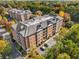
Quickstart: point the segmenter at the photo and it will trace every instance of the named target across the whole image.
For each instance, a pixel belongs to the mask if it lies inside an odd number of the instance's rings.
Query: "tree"
[[[71,15],[68,13],[64,13],[64,17],[63,21],[66,22],[71,21]]]
[[[74,25],[68,30],[67,33],[65,29],[64,30],[62,30],[59,32],[59,35],[62,35],[58,37],[63,40],[58,40],[55,46],[54,46],[51,49],[48,50],[48,52],[46,53],[47,55],[45,55],[46,59],[55,59],[55,58],[58,58],[59,54],[63,53],[63,52],[67,54],[71,57],[71,59],[78,59],[79,58],[78,56],[79,56],[79,24]],[[61,57],[61,55],[59,56],[64,59],[63,57]],[[63,38],[60,37],[63,36]],[[63,32],[65,32],[63,33]],[[65,33],[65,34],[64,33]],[[64,34],[64,35],[63,34]],[[63,55],[63,54],[62,54]]]
[[[58,55],[62,52],[63,48],[63,43],[61,42],[57,42],[55,46],[52,47],[47,50],[45,55],[45,59],[53,59],[57,58]]]
[[[35,14],[35,15],[39,16],[42,16],[42,12],[40,11],[36,11]]]
[[[52,11],[48,14],[53,15],[57,14],[53,11]]]
[[[8,7],[11,8],[15,8],[16,7],[16,3],[12,0],[11,1],[7,1]]]
[[[2,16],[0,14],[0,20],[2,20]]]
[[[71,28],[72,25],[73,27],[74,23],[73,21],[67,21],[69,22],[65,22],[65,27],[70,28]]]
[[[77,44],[79,45],[78,42],[79,44],[79,24],[75,24],[77,25],[73,25],[70,29],[69,33],[65,36],[66,39],[70,39],[71,40]]]
[[[62,18],[64,15],[64,11],[60,11],[59,14]]]
[[[73,13],[77,11],[76,10],[75,6],[69,6],[65,8],[65,11],[71,14],[71,15],[75,14]]]
[[[41,6],[40,9],[43,13],[43,14],[47,14],[51,12],[49,11],[52,11],[52,8],[50,8],[47,6]]]
[[[45,55],[45,59],[54,59],[53,47],[52,49],[51,47],[50,50],[49,48]]]
[[[4,15],[5,8],[2,6],[0,8],[0,14],[3,15]]]
[[[28,57],[25,58],[29,59],[45,59],[43,56],[39,55],[37,51],[36,52],[34,46],[33,49],[32,47],[28,53]]]
[[[66,53],[62,53],[58,55],[57,58],[58,59],[71,59],[71,57]]]
[[[56,36],[56,40],[59,41],[63,39],[66,34],[67,34],[69,30],[66,28],[64,27],[63,26],[59,32],[59,35]]]
[[[67,40],[69,39],[66,40],[58,41],[57,44],[47,51],[46,55],[45,56],[46,59],[53,59],[58,58],[58,57],[61,53],[65,52],[63,53],[66,53],[71,56],[71,59],[76,58],[78,58],[79,53],[78,55],[79,52],[78,47],[72,40]],[[60,59],[62,58],[63,59],[65,58],[61,56],[60,55]],[[63,55],[64,54],[62,54],[62,55]]]
[[[9,42],[8,42],[5,40],[0,40],[0,53],[3,57],[7,56],[11,56],[10,55],[12,51],[12,47]]]
[[[9,20],[5,17],[3,17],[3,20],[6,22]]]
[[[76,54],[77,51],[74,51],[78,49],[78,47],[72,40],[66,39],[67,40],[63,40],[62,42],[64,46],[63,47],[62,53],[63,52],[65,52],[72,56],[75,54]]]

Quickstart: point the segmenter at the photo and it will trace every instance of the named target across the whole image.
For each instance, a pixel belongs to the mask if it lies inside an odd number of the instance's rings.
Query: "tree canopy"
[[[64,32],[66,32],[66,34],[63,36],[63,38],[60,37],[58,37],[58,39],[62,39],[57,41],[56,45],[52,47],[51,49],[48,49],[48,50],[45,56],[46,59],[64,59],[65,56],[65,59],[78,59],[79,58],[79,24],[74,25],[67,32],[65,31],[62,32],[62,31],[60,32],[60,36],[62,36],[62,34],[64,34]],[[61,33],[63,33],[61,34]]]
[[[8,42],[5,40],[0,40],[0,55],[4,56],[2,57],[9,56],[10,55],[12,51],[12,47],[9,42]]]

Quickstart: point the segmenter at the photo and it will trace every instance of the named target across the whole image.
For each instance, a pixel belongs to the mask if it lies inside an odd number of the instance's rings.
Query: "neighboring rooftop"
[[[23,10],[13,9],[8,10],[11,11],[14,13],[24,13],[28,14],[29,13],[33,13],[29,10]]]

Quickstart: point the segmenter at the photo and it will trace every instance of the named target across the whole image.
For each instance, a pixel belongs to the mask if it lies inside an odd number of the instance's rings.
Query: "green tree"
[[[5,9],[2,5],[0,8],[0,13],[3,17],[4,15]]]
[[[65,22],[65,27],[70,28],[71,28],[72,25],[73,27],[74,23],[73,21],[67,21],[69,22]]]
[[[64,37],[69,31],[67,28],[64,27],[63,26],[59,32],[59,35],[56,36],[56,40],[59,41],[61,41]]]
[[[54,59],[54,57],[53,48],[50,49],[49,48],[45,55],[45,59]]]
[[[71,59],[71,57],[66,53],[62,53],[58,55],[57,58],[58,59]]]
[[[15,1],[11,0],[12,1],[7,1],[8,7],[11,8],[16,8],[16,4]]]
[[[48,14],[52,15],[56,15],[57,14],[53,11],[52,11]]]
[[[71,14],[71,15],[75,14],[73,13],[77,11],[76,10],[75,6],[69,6],[65,8],[65,11]]]
[[[45,59],[53,59],[57,58],[57,54],[58,56],[63,48],[63,43],[61,42],[57,42],[57,44],[56,45],[52,47],[47,50],[45,55]]]
[[[79,44],[79,24],[75,24],[77,25],[73,25],[70,29],[69,33],[65,36],[65,39],[69,39],[76,43],[77,45],[78,43],[78,47],[79,46],[78,42]]]

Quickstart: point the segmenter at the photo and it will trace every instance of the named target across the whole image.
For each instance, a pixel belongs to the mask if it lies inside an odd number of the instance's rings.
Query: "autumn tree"
[[[65,11],[60,11],[59,14],[62,18],[63,17],[65,13],[63,12]]]
[[[45,59],[43,56],[39,55],[37,51],[35,51],[36,48],[34,46],[33,49],[32,47],[28,53],[28,56],[25,58],[30,59]]]
[[[12,47],[9,42],[8,42],[5,40],[0,40],[0,53],[3,57],[10,56],[10,55],[12,51]]]
[[[42,12],[40,11],[36,11],[35,14],[37,16],[42,16]]]
[[[5,8],[6,7],[1,6],[0,9],[0,13],[3,17],[4,16]]]

